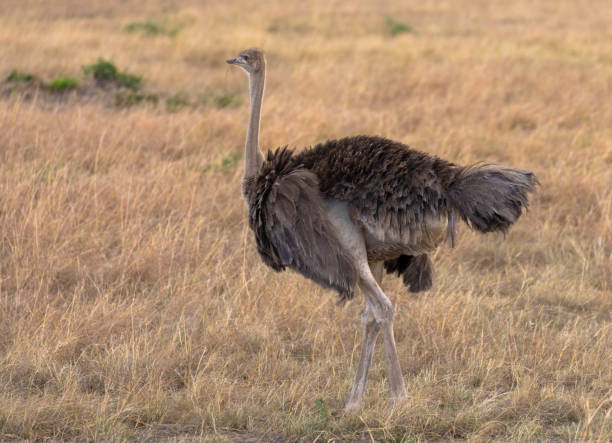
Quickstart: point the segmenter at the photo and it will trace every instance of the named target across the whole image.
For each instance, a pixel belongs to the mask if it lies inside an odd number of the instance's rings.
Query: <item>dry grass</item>
[[[0,101],[0,438],[89,440],[208,437],[213,439],[251,437],[298,439],[366,438],[400,440],[468,438],[477,440],[612,439],[612,300],[610,279],[612,188],[612,12],[607,0],[585,4],[570,2],[414,2],[409,6],[375,2],[264,2],[258,11],[247,1],[201,2],[4,1],[0,17],[1,76],[6,77],[14,67],[46,81],[58,75],[74,75],[85,85],[59,97],[35,85],[3,86]],[[291,273],[275,274],[261,264],[246,224],[246,210],[240,195],[241,153],[248,111],[246,77],[224,65],[224,59],[253,44],[267,49],[270,73],[263,115],[263,146],[304,145],[347,134],[381,134],[463,164],[481,160],[534,170],[543,184],[529,212],[507,236],[479,236],[463,229],[456,250],[441,249],[435,258],[434,290],[412,298],[395,278],[386,278],[385,288],[397,304],[396,334],[409,397],[400,407],[390,410],[380,348],[374,358],[364,410],[355,416],[339,412],[352,382],[360,341],[360,298],[343,309],[335,307],[336,296]],[[80,68],[100,57],[111,59],[124,70],[144,76],[144,89],[163,98],[181,93],[195,104],[169,114],[163,104],[116,108],[109,91],[95,89]],[[147,20],[166,21],[179,28],[178,34],[152,37],[123,31],[128,23]],[[411,31],[390,37],[388,16]],[[215,98],[225,95],[243,98],[226,107]]]

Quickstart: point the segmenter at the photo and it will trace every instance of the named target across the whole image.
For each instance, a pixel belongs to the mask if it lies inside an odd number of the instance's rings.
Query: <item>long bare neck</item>
[[[254,177],[257,173],[263,161],[263,156],[259,148],[258,138],[260,122],[260,115],[264,91],[265,75],[265,65],[257,72],[249,75],[250,99],[250,116],[245,148],[244,179]]]

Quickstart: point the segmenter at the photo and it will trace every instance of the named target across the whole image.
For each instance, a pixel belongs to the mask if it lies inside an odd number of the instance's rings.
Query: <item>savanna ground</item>
[[[610,279],[612,188],[612,9],[608,0],[585,2],[384,2],[374,1],[256,2],[105,1],[101,2],[3,0],[0,10],[0,347],[0,438],[86,440],[159,439],[369,439],[399,441],[464,438],[476,440],[612,439],[612,300]],[[387,277],[383,286],[397,305],[395,331],[409,398],[393,410],[389,406],[381,345],[374,357],[363,411],[344,415],[341,410],[352,383],[361,339],[361,297],[340,309],[333,294],[292,273],[276,274],[262,264],[255,250],[240,189],[243,144],[248,116],[247,76],[223,61],[254,44],[267,50],[269,72],[262,124],[262,147],[302,146],[350,134],[380,134],[459,163],[482,161],[534,170],[542,184],[528,212],[507,235],[479,236],[463,228],[454,251],[444,246],[435,256],[435,287],[424,295],[410,296],[397,278]],[[121,72],[143,77],[131,90],[112,79],[98,82],[81,68],[101,58],[112,61]]]

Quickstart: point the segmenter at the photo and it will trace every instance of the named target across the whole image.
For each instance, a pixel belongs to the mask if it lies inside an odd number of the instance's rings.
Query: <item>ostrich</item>
[[[478,165],[463,167],[410,148],[401,143],[375,136],[354,136],[325,142],[297,153],[285,147],[268,152],[265,159],[259,148],[258,141],[266,62],[262,50],[251,48],[226,61],[243,69],[248,74],[250,91],[250,115],[246,139],[242,190],[249,208],[249,224],[254,233],[258,252],[265,263],[277,271],[291,268],[324,287],[336,290],[342,301],[352,298],[357,285],[366,299],[361,318],[363,328],[362,347],[353,385],[345,405],[346,410],[358,410],[362,405],[368,372],[378,333],[383,335],[387,377],[392,405],[407,394],[398,358],[393,329],[394,307],[381,288],[383,272],[398,274],[411,292],[425,291],[432,286],[432,264],[428,256],[446,237],[453,246],[457,216],[479,232],[507,231],[528,205],[528,193],[534,192],[538,179],[529,171]]]

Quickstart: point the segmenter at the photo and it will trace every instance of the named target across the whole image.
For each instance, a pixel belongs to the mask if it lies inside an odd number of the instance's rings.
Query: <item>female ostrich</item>
[[[400,143],[374,136],[357,136],[328,141],[297,153],[284,147],[268,152],[266,160],[257,146],[265,76],[265,59],[262,51],[251,47],[227,62],[242,67],[249,76],[251,107],[245,150],[243,190],[249,209],[249,223],[254,232],[258,251],[265,263],[277,271],[291,268],[323,286],[338,291],[342,300],[352,298],[356,284],[360,287],[365,299],[365,309],[361,317],[363,325],[363,343],[354,383],[345,407],[348,411],[360,408],[363,400],[367,375],[377,335],[383,334],[387,375],[392,403],[407,395],[398,359],[393,330],[394,307],[380,287],[384,267],[388,273],[397,272],[412,292],[428,290],[432,283],[432,265],[428,255],[446,236],[453,245],[456,215],[479,232],[505,231],[517,220],[528,203],[527,194],[534,191],[537,179],[528,171],[477,166],[462,167],[407,147]]]

